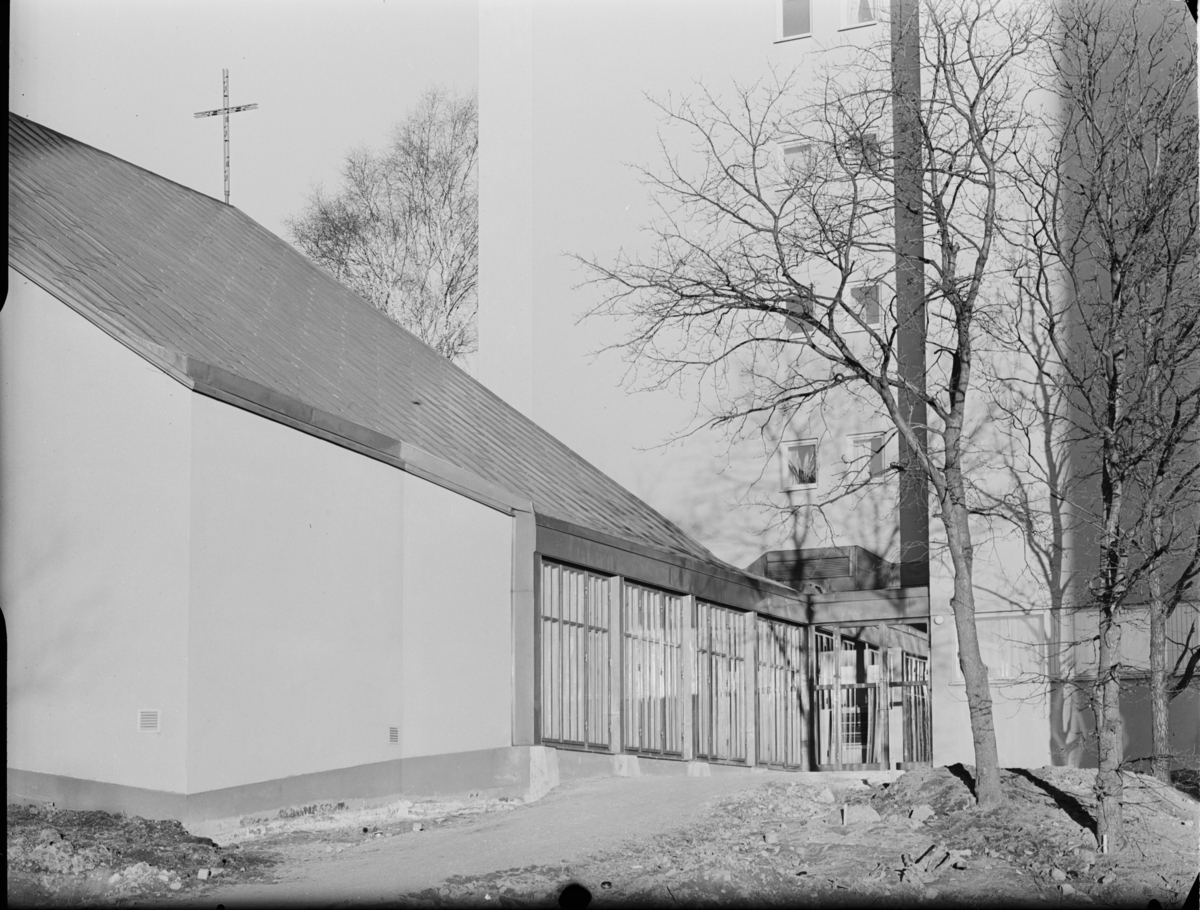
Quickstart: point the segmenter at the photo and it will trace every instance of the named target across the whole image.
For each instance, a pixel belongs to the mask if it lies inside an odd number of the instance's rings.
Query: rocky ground
[[[1145,907],[1152,898],[1166,907],[1181,906],[1198,870],[1197,801],[1145,777],[1133,775],[1127,779],[1131,846],[1122,856],[1098,856],[1091,828],[1090,772],[1057,768],[1004,773],[1007,806],[989,813],[973,810],[966,769],[942,769],[904,774],[894,786],[825,787],[773,784],[722,802],[706,823],[598,857],[573,869],[535,868],[502,871],[473,879],[449,880],[437,891],[407,896],[411,905],[533,898],[549,903],[568,874],[600,902],[655,906],[754,905],[905,906],[915,904],[1006,907],[1047,902]]]
[[[778,775],[721,799],[690,824],[647,837],[629,836],[621,844],[566,864],[551,862],[444,879],[435,887],[384,896],[395,906],[785,906],[1009,906],[1053,904],[1143,907],[1156,900],[1165,908],[1182,906],[1198,868],[1200,805],[1193,797],[1140,775],[1126,776],[1128,848],[1118,855],[1097,854],[1092,822],[1091,771],[1063,768],[1004,771],[1005,806],[987,813],[972,809],[970,770],[957,766],[908,773],[875,787],[847,779],[827,784],[810,774],[795,784]],[[291,874],[350,852],[374,849],[444,828],[461,828],[465,846],[481,813],[530,811],[515,804],[405,804],[363,814],[323,807],[251,824],[222,846],[189,835],[180,825],[90,812],[60,812],[8,807],[8,898],[11,905],[150,904],[196,900],[234,904],[249,882],[286,882]]]
[[[279,858],[266,851],[219,848],[211,839],[191,836],[178,821],[155,821],[94,811],[56,811],[53,807],[15,806],[7,806],[7,901],[10,906],[88,905],[101,900],[118,903],[183,892],[217,876],[261,877]]]
[[[282,810],[272,817],[246,818],[219,845],[212,838],[191,835],[178,821],[157,821],[98,811],[57,810],[53,805],[8,805],[7,810],[7,902],[10,907],[85,906],[99,904],[148,906],[207,895],[216,884],[278,881],[299,845],[320,844],[322,852],[334,856],[366,841],[464,822],[481,814],[510,810],[519,804],[512,800],[478,800],[448,803],[428,802],[417,804],[404,800],[374,809],[353,811],[342,804],[317,804]]]
[[[195,877],[200,868],[226,874],[231,861],[208,839],[190,836],[180,823],[131,818],[97,811],[61,812],[51,807],[7,806],[7,897],[9,905],[86,904],[102,896],[115,901],[156,892],[180,892]],[[243,871],[246,863],[235,860],[234,870]]]

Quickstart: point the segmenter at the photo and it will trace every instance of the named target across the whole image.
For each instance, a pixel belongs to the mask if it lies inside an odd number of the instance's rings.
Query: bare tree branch
[[[901,437],[933,491],[955,569],[954,607],[971,710],[982,805],[999,802],[999,778],[987,676],[975,632],[969,475],[975,435],[970,409],[977,348],[996,316],[997,283],[1006,277],[996,253],[1022,225],[1010,224],[1008,200],[1020,198],[1014,183],[1031,118],[1024,103],[1029,81],[1024,68],[1044,39],[1044,17],[1035,4],[998,13],[990,0],[919,0],[921,95],[912,105],[919,138],[912,161],[897,162],[891,134],[895,101],[890,40],[823,62],[826,79],[816,84],[777,74],[722,96],[703,84],[691,95],[657,102],[664,124],[662,169],[641,172],[659,212],[647,255],[619,254],[612,263],[580,259],[607,295],[595,312],[628,318],[633,327],[622,346],[633,363],[648,371],[652,388],[695,382],[712,402],[706,423],[732,434],[768,436],[836,396],[868,398]],[[928,370],[915,381],[898,363],[898,314],[894,294],[898,249],[894,226],[899,165],[915,165],[921,176],[912,195],[927,234],[914,264],[924,275]],[[869,321],[855,293],[857,287],[877,283],[884,319]],[[929,425],[912,420],[901,399],[923,402]]]

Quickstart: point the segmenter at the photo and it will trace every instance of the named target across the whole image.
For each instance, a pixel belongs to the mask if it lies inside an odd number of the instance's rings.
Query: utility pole
[[[922,259],[924,251],[924,230],[922,201],[923,153],[920,108],[921,98],[919,0],[891,0],[891,24],[894,172],[894,214],[896,249],[896,294],[898,369],[902,382],[897,400],[903,417],[909,424],[923,447],[927,438],[926,383],[926,299]],[[929,525],[928,480],[904,435],[900,436],[899,494],[901,561],[901,587],[921,587],[929,585]]]
[[[222,115],[224,132],[224,202],[228,205],[230,201],[230,167],[229,114],[244,111],[252,110],[258,107],[256,103],[230,107],[229,102],[229,69],[223,69],[223,107],[216,109],[194,113],[196,119],[211,116]]]

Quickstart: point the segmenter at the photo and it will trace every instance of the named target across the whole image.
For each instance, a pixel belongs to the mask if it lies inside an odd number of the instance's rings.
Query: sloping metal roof
[[[21,274],[93,320],[123,334],[208,363],[344,419],[416,447],[533,502],[536,513],[721,566],[726,565],[653,509],[314,265],[294,249],[237,209],[9,112],[9,264]]]

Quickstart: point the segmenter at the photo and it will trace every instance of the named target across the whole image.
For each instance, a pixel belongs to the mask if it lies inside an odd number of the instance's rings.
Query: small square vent
[[[147,733],[160,733],[160,709],[142,709],[137,712],[137,726],[138,732]]]
[[[390,726],[388,729],[388,738],[390,744],[399,744],[399,728],[396,726]]]

